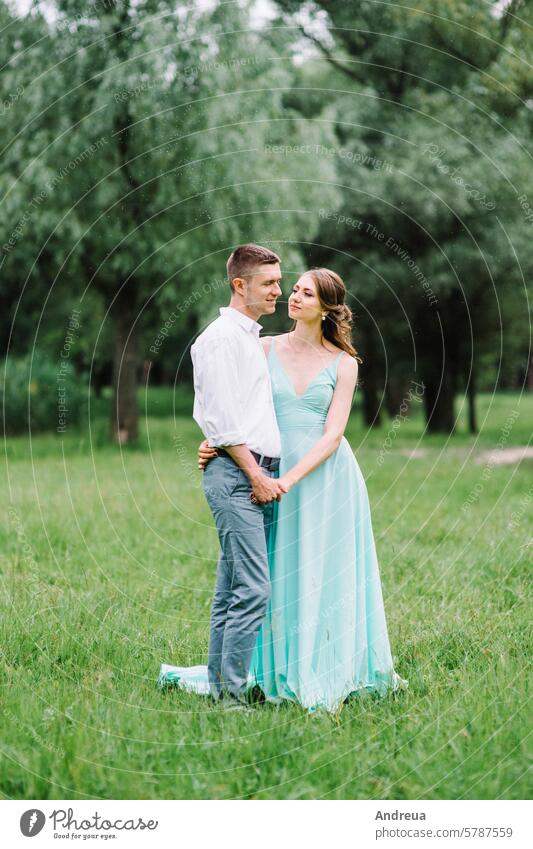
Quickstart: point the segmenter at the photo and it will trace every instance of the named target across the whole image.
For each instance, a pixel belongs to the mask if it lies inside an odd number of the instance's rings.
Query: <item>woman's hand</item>
[[[280,477],[277,481],[283,493],[288,493],[294,484],[294,482],[291,478],[289,474],[285,474]]]
[[[279,478],[266,478],[276,485],[278,492],[277,496],[270,500],[275,500],[279,502],[281,500],[281,496],[288,492],[293,484],[289,479],[288,474]],[[261,503],[263,504],[267,502],[263,501],[259,501],[253,491],[250,496],[251,501],[255,504]]]
[[[200,445],[198,449],[198,468],[202,471],[204,471],[209,462],[213,459],[218,455],[217,449],[209,446],[207,440],[203,440]]]

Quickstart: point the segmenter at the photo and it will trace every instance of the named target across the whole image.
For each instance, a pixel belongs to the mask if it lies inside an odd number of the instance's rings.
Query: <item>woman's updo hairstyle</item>
[[[326,316],[322,323],[322,330],[324,338],[361,362],[362,361],[352,343],[351,332],[353,319],[351,309],[345,304],[346,290],[344,282],[337,273],[327,268],[313,268],[306,272],[315,282],[317,293],[322,309]]]

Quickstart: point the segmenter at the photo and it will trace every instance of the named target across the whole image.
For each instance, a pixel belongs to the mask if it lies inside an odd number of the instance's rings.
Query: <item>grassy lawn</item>
[[[105,421],[95,415],[90,432],[9,439],[2,471],[1,548],[0,791],[6,798],[333,798],[424,799],[529,798],[532,788],[526,772],[530,747],[529,663],[531,656],[531,607],[528,603],[533,495],[532,461],[510,466],[484,466],[475,459],[485,449],[528,444],[531,438],[533,397],[506,394],[480,397],[480,435],[466,434],[466,410],[462,410],[459,431],[453,438],[424,437],[419,407],[395,429],[390,421],[368,432],[355,413],[347,432],[369,488],[391,644],[397,671],[410,682],[408,691],[382,700],[361,696],[345,706],[337,720],[327,715],[308,715],[295,705],[263,706],[246,715],[225,713],[198,696],[155,688],[161,661],[184,665],[205,662],[217,539],[193,460],[200,435],[189,416],[190,396],[162,389],[140,394],[142,436],[138,447],[120,450],[105,443]]]

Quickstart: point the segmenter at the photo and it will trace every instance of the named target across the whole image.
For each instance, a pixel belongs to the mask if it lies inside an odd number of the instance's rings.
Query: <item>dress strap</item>
[[[330,365],[327,369],[330,370],[335,384],[337,383],[338,367],[340,361],[342,357],[345,352],[341,350],[341,353],[337,357]]]
[[[271,339],[268,356],[268,360],[272,358],[272,354],[274,351],[275,337],[273,336],[272,335]]]
[[[337,358],[331,363],[330,368],[335,368],[335,373],[336,373],[338,369],[338,365],[340,361],[340,360],[345,353],[344,351],[341,351]]]

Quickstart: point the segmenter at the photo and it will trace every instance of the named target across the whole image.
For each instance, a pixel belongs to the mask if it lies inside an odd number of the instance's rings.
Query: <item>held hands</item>
[[[286,475],[278,479],[273,479],[262,473],[261,478],[259,477],[252,482],[252,490],[251,499],[253,503],[260,504],[264,504],[274,500],[280,501],[282,496],[288,492],[292,486],[292,483]],[[269,497],[266,497],[265,490],[265,482],[269,491],[268,493]]]
[[[250,497],[253,503],[260,504],[265,504],[275,500],[279,501],[283,492],[279,485],[279,481],[270,477],[261,470],[251,479],[252,487],[252,492]]]
[[[198,467],[201,471],[205,471],[206,467],[211,460],[218,456],[217,449],[209,446],[207,440],[203,440],[200,444],[198,450]]]
[[[289,492],[295,482],[291,480],[291,479],[287,473],[276,480],[281,489],[283,494],[285,494]]]
[[[289,491],[293,484],[288,475],[285,475],[278,479],[272,478],[259,468],[257,474],[252,478],[251,482],[252,486],[251,501],[256,504],[265,504],[274,501],[280,501],[281,497]],[[211,460],[218,456],[217,449],[209,446],[208,441],[204,439],[199,445],[197,457],[199,470],[203,472]]]

